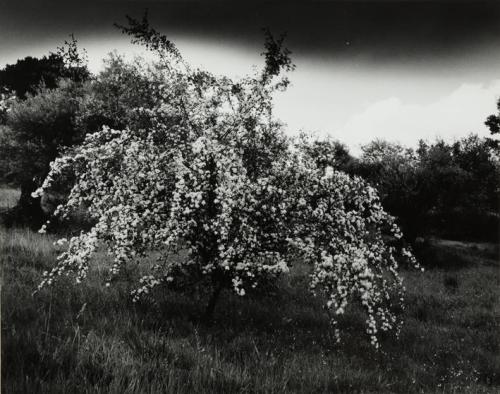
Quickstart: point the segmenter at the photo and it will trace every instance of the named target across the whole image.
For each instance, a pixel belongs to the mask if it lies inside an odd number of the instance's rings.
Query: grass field
[[[201,323],[202,306],[196,294],[157,293],[154,303],[137,305],[130,301],[129,292],[135,284],[125,277],[108,289],[101,279],[101,272],[107,264],[106,258],[98,256],[88,281],[78,286],[65,279],[49,290],[32,295],[40,280],[41,272],[52,265],[57,254],[51,236],[44,236],[25,229],[0,229],[0,254],[2,269],[2,393],[78,393],[83,392],[142,393],[170,392],[175,393],[317,393],[330,392],[463,393],[500,392],[500,302],[500,276],[497,246],[441,242],[433,243],[423,255],[423,262],[428,268],[424,273],[409,271],[403,273],[408,291],[404,326],[399,340],[389,337],[382,339],[382,352],[374,352],[363,332],[363,315],[352,309],[341,324],[346,334],[341,345],[335,345],[328,321],[319,301],[310,296],[307,289],[308,278],[304,267],[298,266],[270,295],[241,298],[226,292],[217,308],[212,326]],[[138,274],[131,269],[130,276]]]
[[[14,207],[16,204],[20,194],[19,190],[14,189],[7,186],[4,186],[0,184],[0,211]]]

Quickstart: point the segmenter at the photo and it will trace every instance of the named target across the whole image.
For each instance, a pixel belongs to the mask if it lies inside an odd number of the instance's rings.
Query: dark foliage
[[[291,51],[282,45],[287,35],[283,34],[277,39],[274,37],[269,29],[264,29],[265,39],[265,50],[262,54],[265,58],[265,68],[262,75],[262,77],[265,84],[266,79],[279,75],[282,70],[287,72],[295,70],[295,66],[291,60]],[[288,83],[288,78],[283,81],[285,87]]]
[[[349,170],[362,176],[377,186],[381,195],[384,207],[398,218],[408,240],[413,243],[417,236],[427,236],[432,235],[454,239],[495,241],[499,239],[499,219],[498,204],[500,195],[498,185],[500,170],[496,154],[488,139],[480,138],[475,134],[450,144],[440,140],[432,144],[422,141],[416,151],[406,150],[393,144],[390,150],[387,145],[376,161],[366,155]]]
[[[500,212],[499,212],[500,190],[497,183],[500,178],[500,169],[497,150],[491,145],[491,139],[471,135],[453,143],[449,143],[439,140],[433,143],[421,141],[417,150],[408,149],[398,144],[380,140],[375,140],[364,146],[362,156],[358,159],[350,155],[348,149],[338,141],[328,140],[320,140],[301,145],[302,149],[315,160],[317,166],[321,168],[332,167],[350,174],[361,176],[377,188],[384,208],[397,218],[407,241],[414,244],[417,237],[437,236],[454,239],[495,241],[499,239]]]
[[[500,98],[497,102],[497,107],[498,113],[496,114],[489,115],[485,122],[485,124],[489,129],[492,135],[500,134]],[[491,146],[498,151],[500,151],[500,142],[498,139],[490,138],[489,141]]]
[[[38,199],[33,199],[30,194],[36,189],[47,174],[50,162],[56,158],[60,150],[82,140],[83,134],[76,124],[76,114],[83,97],[84,83],[91,77],[87,67],[85,52],[79,50],[76,39],[71,35],[71,39],[48,56],[40,58],[27,57],[12,65],[8,65],[0,71],[0,87],[5,90],[14,91],[21,100],[9,104],[9,110],[3,112],[0,134],[0,181],[21,188],[21,196],[17,206],[5,214],[3,221],[7,224],[22,224],[37,226],[43,221],[45,216]]]
[[[25,98],[27,93],[34,94],[42,83],[49,88],[55,88],[59,79],[64,72],[64,63],[62,58],[55,54],[39,58],[29,57],[19,60],[13,65],[7,65],[4,69],[0,70],[0,85],[11,90],[15,91],[18,97]]]
[[[57,49],[57,53],[51,53],[47,56],[41,58],[37,58],[29,56],[23,59],[18,60],[15,64],[6,65],[5,68],[0,70],[0,86],[16,92],[17,96],[21,98],[26,98],[27,94],[36,94],[40,87],[44,86],[51,89],[55,88],[61,78],[66,78],[77,82],[81,82],[89,78],[90,74],[87,68],[84,55],[78,51],[77,42],[73,35],[70,41],[65,41],[64,46]]]
[[[28,94],[27,98],[14,104],[8,114],[6,124],[0,130],[0,175],[2,181],[21,188],[21,195],[18,205],[6,217],[7,224],[21,223],[39,227],[45,216],[40,205],[40,200],[31,198],[31,193],[39,186],[48,172],[50,162],[55,159],[61,150],[82,140],[84,134],[76,127],[75,117],[80,105],[80,101],[84,90],[82,86],[70,81],[62,83],[57,89],[44,88],[36,95]]]
[[[158,83],[149,79],[144,73],[140,61],[128,63],[119,55],[111,54],[105,61],[105,69],[91,81],[81,103],[79,112],[76,121],[80,129],[86,132],[96,132],[104,125],[119,130],[127,127],[145,127],[139,108],[152,109],[156,103],[159,94]]]

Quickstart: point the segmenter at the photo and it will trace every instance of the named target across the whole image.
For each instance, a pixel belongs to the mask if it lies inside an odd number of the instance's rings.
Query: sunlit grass
[[[0,211],[12,208],[16,205],[20,195],[20,191],[9,187],[0,185]]]

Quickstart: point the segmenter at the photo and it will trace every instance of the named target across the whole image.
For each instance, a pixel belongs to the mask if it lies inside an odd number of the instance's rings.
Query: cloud
[[[484,123],[487,116],[495,112],[497,99],[500,95],[500,80],[495,80],[487,84],[475,83],[464,83],[449,94],[429,104],[414,104],[406,103],[397,97],[391,97],[371,103],[361,112],[350,117],[343,126],[331,134],[352,146],[370,141],[375,138],[382,138],[397,141],[409,145],[415,145],[420,138],[431,139],[439,137],[449,140],[460,137],[472,132],[487,136],[488,131]]]

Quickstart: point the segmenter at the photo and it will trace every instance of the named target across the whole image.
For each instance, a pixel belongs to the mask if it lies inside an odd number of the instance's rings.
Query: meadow
[[[466,243],[436,240],[426,246],[420,254],[426,272],[403,270],[407,291],[405,322],[398,340],[393,335],[382,339],[382,351],[374,351],[363,331],[363,314],[352,308],[341,323],[344,334],[342,343],[337,345],[321,302],[309,296],[307,270],[303,264],[296,264],[291,273],[264,295],[258,293],[242,298],[228,292],[223,295],[210,325],[200,319],[203,312],[197,299],[201,294],[158,292],[147,302],[132,304],[129,292],[134,287],[130,278],[139,274],[132,266],[115,286],[105,287],[101,272],[109,262],[103,253],[97,256],[89,280],[77,286],[69,278],[34,295],[43,271],[52,266],[57,255],[54,235],[43,235],[26,228],[0,229],[0,255],[2,267],[2,393],[89,393],[93,392],[128,393],[206,393],[317,393],[330,392],[491,393],[500,391],[499,325],[500,321],[500,279],[498,245]],[[5,188],[1,190],[3,208],[15,200],[16,192]]]

